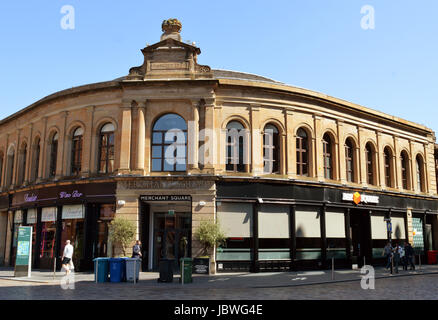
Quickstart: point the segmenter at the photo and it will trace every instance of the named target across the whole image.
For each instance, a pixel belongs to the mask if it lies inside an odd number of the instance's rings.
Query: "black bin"
[[[159,263],[159,271],[160,275],[158,281],[159,282],[168,282],[172,283],[173,281],[173,268],[175,260],[173,259],[161,259]]]

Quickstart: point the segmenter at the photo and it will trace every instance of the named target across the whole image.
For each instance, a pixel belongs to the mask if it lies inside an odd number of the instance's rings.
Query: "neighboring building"
[[[163,22],[162,41],[143,49],[144,63],[130,70],[128,76],[111,81],[82,86],[55,93],[0,121],[0,262],[13,266],[16,247],[16,232],[19,225],[32,225],[34,229],[34,267],[52,268],[54,258],[61,254],[64,240],[70,239],[75,247],[74,261],[80,270],[90,270],[93,258],[120,252],[108,242],[108,225],[116,215],[136,222],[144,253],[143,270],[157,269],[161,257],[179,258],[184,255],[184,236],[188,241],[187,255],[200,256],[201,246],[192,235],[201,221],[218,219],[228,238],[227,245],[215,251],[216,270],[279,270],[326,267],[333,255],[340,266],[357,262],[377,263],[389,235],[395,241],[410,240],[419,253],[438,248],[438,202],[435,157],[435,134],[429,128],[323,94],[286,85],[263,77],[245,73],[213,69],[196,63],[200,48],[180,41],[181,24],[175,19]],[[392,233],[388,234],[386,220],[391,220]]]

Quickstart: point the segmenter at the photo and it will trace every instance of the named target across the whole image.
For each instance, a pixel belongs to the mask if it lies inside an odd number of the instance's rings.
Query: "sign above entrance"
[[[379,197],[377,196],[367,195],[361,194],[358,192],[354,193],[343,193],[342,196],[342,200],[345,201],[352,201],[356,204],[363,203],[367,203],[378,204],[379,202]]]
[[[174,201],[191,201],[192,199],[190,195],[143,195],[145,196],[141,196],[140,199],[142,201],[161,201],[165,202]]]

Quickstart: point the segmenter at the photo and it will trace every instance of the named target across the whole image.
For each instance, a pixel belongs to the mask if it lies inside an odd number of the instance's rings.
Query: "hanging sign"
[[[47,208],[42,208],[42,212],[41,221],[44,222],[52,222],[56,221],[56,217],[57,209],[56,207],[45,207]]]
[[[17,245],[17,249],[15,265],[15,277],[21,277],[25,276],[30,277],[31,275],[32,238],[32,227],[19,227],[18,232]]]
[[[27,224],[33,224],[37,223],[37,213],[36,209],[28,209],[27,214]]]
[[[21,223],[23,222],[23,218],[22,211],[20,210],[16,210],[18,211],[15,211],[14,219],[14,223],[19,224],[17,223]]]
[[[67,205],[62,207],[62,219],[82,219],[84,218],[84,214],[83,205]]]

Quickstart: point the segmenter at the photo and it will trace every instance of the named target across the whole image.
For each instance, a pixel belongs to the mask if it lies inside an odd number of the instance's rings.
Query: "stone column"
[[[118,171],[122,174],[130,173],[130,166],[131,144],[131,133],[132,113],[132,109],[131,100],[128,101],[123,101],[123,105],[121,109],[121,118],[119,122],[121,126],[120,156],[120,163]]]
[[[17,132],[17,143],[15,147],[14,160],[14,166],[12,174],[12,182],[10,188],[15,188],[17,185],[18,178],[19,172],[19,161],[21,149],[21,135],[22,129],[18,129]]]
[[[314,115],[315,137],[311,140],[313,140],[312,150],[314,155],[314,169],[315,175],[320,182],[325,180],[324,174],[323,151],[323,145],[322,141],[323,137],[323,130],[321,122],[322,122],[322,115]]]
[[[284,118],[286,134],[285,151],[286,159],[284,163],[286,168],[285,173],[291,178],[296,178],[297,173],[296,170],[296,138],[294,125],[293,121],[294,119],[293,114],[293,110],[289,109],[285,109],[283,112],[284,114]],[[308,160],[310,162],[310,156]],[[311,175],[310,171],[308,175]],[[309,167],[310,170],[310,164]]]
[[[46,141],[47,137],[46,138],[47,132],[47,123],[48,117],[43,117],[44,127],[42,135],[40,142],[41,144],[41,148],[40,153],[41,151],[40,160],[38,174],[38,176],[36,182],[39,183],[43,180],[43,177],[46,177],[46,173],[47,167],[45,164],[47,160],[47,150],[48,142]]]
[[[70,175],[69,169],[66,164],[72,162],[66,157],[70,156],[69,152],[66,150],[68,145],[72,142],[67,140],[67,132],[66,134],[67,126],[67,120],[69,113],[68,111],[64,111],[62,115],[63,117],[62,126],[60,126],[60,129],[58,141],[58,153],[57,164],[55,179],[56,181],[64,175]]]
[[[410,161],[409,160],[410,172],[411,190],[412,190],[416,192],[420,192],[420,191],[417,186],[417,173],[416,158],[413,152],[413,145],[412,140],[409,140],[409,153],[410,153],[409,157]]]
[[[359,127],[358,128],[358,139],[359,157],[360,169],[360,173],[359,178],[360,176],[360,181],[359,181],[363,186],[367,186],[367,167],[365,155],[365,145],[363,141],[362,140],[364,135],[363,132],[363,128]]]
[[[394,177],[395,181],[395,188],[399,189],[400,191],[404,188],[402,187],[401,170],[401,165],[399,149],[399,138],[398,136],[394,136],[394,167],[395,173]]]
[[[136,111],[137,117],[136,126],[137,124],[137,138],[136,136],[137,145],[136,149],[137,152],[135,164],[135,169],[139,174],[144,175],[145,161],[145,104],[146,103],[142,102],[138,104]]]
[[[199,137],[204,141],[203,156],[203,170],[207,173],[214,174],[215,167],[218,163],[215,140],[216,136],[215,129],[215,114],[214,110],[215,106],[215,99],[205,99],[204,110],[204,131],[202,137]]]
[[[345,147],[344,126],[344,121],[342,120],[337,120],[337,125],[338,147],[337,162],[338,174],[337,176],[343,185],[347,183],[346,170],[346,162]]]
[[[412,208],[407,208],[407,224],[408,234],[407,236],[409,243],[413,244],[413,230],[412,213]]]
[[[32,122],[30,125],[30,132],[28,144],[27,149],[27,155],[25,172],[24,179],[24,185],[28,185],[31,177],[31,171],[34,165],[32,159],[34,152],[33,133],[33,129],[34,125]]]
[[[376,135],[377,147],[377,151],[376,149],[377,155],[377,162],[376,164],[377,168],[376,172],[377,176],[377,185],[384,189],[385,185],[385,180],[384,165],[385,167],[384,161],[382,145],[381,140],[382,142],[382,133],[381,131],[377,131]]]
[[[260,128],[260,105],[251,105],[250,108],[250,133],[250,157],[251,164],[249,167],[249,172],[256,176],[264,174],[263,161],[263,139],[262,132],[263,128]]]
[[[187,171],[196,173],[199,172],[199,114],[199,110],[200,100],[196,99],[191,100],[192,106],[192,119],[188,123],[188,130],[187,153],[187,160],[188,164]]]
[[[85,120],[85,125],[83,137],[82,159],[81,172],[82,177],[89,177],[91,172],[92,172],[94,167],[95,161],[92,160],[97,158],[98,156],[95,154],[99,152],[98,151],[93,142],[94,138],[94,133],[93,135],[94,127],[94,120],[95,106],[90,106],[86,108],[86,112],[87,116]]]

